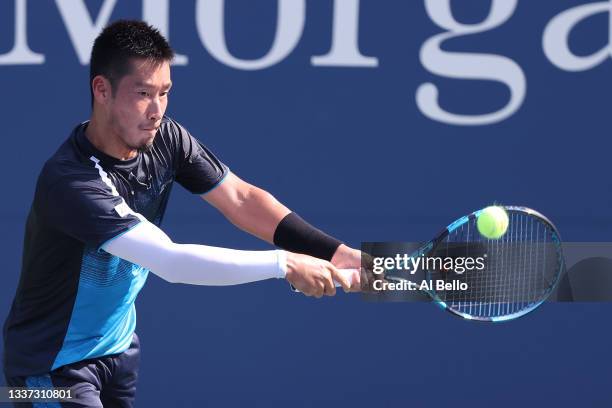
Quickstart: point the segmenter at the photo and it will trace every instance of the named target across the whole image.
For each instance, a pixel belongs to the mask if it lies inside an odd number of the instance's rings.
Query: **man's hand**
[[[357,271],[361,271],[362,261],[362,251],[354,249],[343,244],[338,247],[331,260],[331,262],[337,269],[353,269]],[[354,272],[351,277],[351,285],[349,289],[350,292],[357,292],[361,290],[361,273]]]
[[[334,280],[342,285],[344,291],[349,291],[351,285],[347,278],[340,273],[332,263],[306,255],[287,252],[287,270],[286,279],[290,283],[298,290],[308,296],[314,296],[319,298],[324,295],[331,296],[335,295],[336,291]]]

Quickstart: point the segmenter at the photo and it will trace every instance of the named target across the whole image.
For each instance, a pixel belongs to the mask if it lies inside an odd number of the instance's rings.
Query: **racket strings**
[[[475,268],[458,273],[458,267],[453,270],[437,270],[429,271],[432,282],[443,282],[447,285],[445,290],[434,290],[437,300],[443,301],[451,311],[477,318],[489,318],[514,314],[538,304],[547,296],[555,282],[559,269],[561,260],[555,231],[540,219],[524,213],[509,211],[509,228],[501,238],[493,240],[482,237],[477,231],[475,218],[471,219],[451,232],[437,247],[432,256],[448,258],[456,260],[460,258],[473,259],[481,258],[485,267],[481,269]]]

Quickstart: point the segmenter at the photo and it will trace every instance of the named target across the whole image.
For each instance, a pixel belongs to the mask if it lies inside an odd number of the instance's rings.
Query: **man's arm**
[[[229,173],[221,184],[201,197],[216,208],[231,222],[237,227],[269,243],[274,244],[275,233],[280,222],[292,212],[268,192],[242,180],[233,173]],[[361,262],[361,252],[340,243],[330,260],[332,264],[338,268],[351,269],[359,269]],[[359,278],[354,278],[350,289],[359,290]],[[291,283],[291,265],[288,265],[288,279]],[[341,278],[334,276],[337,281],[342,282]]]
[[[146,220],[142,220],[134,227],[103,244],[100,248],[111,254],[144,267],[169,282],[202,285],[233,285],[274,278],[285,278],[290,266],[300,273],[299,289],[306,290],[305,294],[320,297],[324,294],[336,293],[331,276],[337,272],[331,263],[326,261],[278,250],[264,251],[246,251],[200,245],[175,243],[158,227]]]
[[[274,244],[273,240],[276,227],[283,218],[288,215],[291,211],[268,192],[244,181],[230,172],[222,182],[222,183],[211,191],[200,196],[216,208],[233,224],[237,227],[269,243]]]
[[[273,278],[285,278],[286,262],[284,251],[243,251],[202,245],[174,243],[163,231],[145,219],[129,230],[103,244],[100,248],[111,254],[144,267],[148,269],[165,280],[172,283],[182,283],[202,285],[232,285]]]

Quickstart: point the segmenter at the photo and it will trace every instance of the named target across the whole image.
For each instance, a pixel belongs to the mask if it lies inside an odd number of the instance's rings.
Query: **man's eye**
[[[169,92],[165,91],[167,92],[161,92],[160,95],[161,96],[163,97],[168,95]]]
[[[138,94],[143,97],[147,97],[148,96],[148,92],[144,91],[139,91]]]

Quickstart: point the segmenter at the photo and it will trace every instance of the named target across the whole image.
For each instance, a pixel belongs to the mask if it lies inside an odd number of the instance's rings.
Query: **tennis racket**
[[[476,221],[482,209],[458,219],[446,227],[433,239],[410,254],[409,258],[455,259],[484,257],[484,269],[465,270],[460,273],[455,269],[443,268],[438,264],[409,273],[395,269],[386,269],[376,278],[395,283],[415,282],[414,276],[433,284],[423,291],[441,307],[455,315],[470,320],[497,322],[518,318],[537,308],[552,293],[564,271],[565,265],[559,233],[551,221],[535,210],[518,206],[502,206],[508,214],[509,224],[506,233],[498,239],[487,239],[478,232]],[[445,289],[437,290],[433,282],[442,282]],[[341,270],[348,275],[354,270]]]

